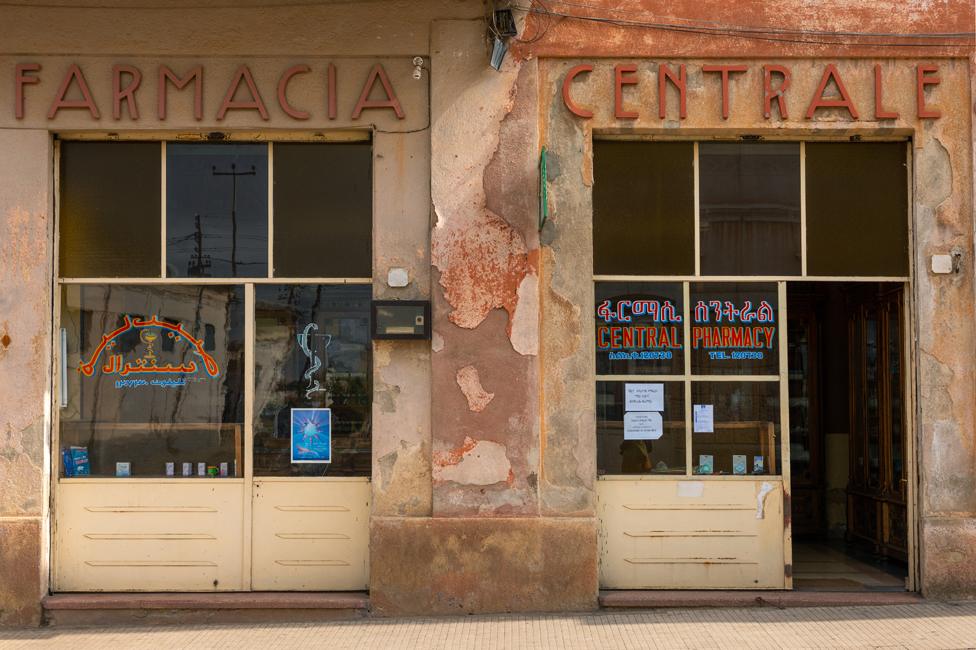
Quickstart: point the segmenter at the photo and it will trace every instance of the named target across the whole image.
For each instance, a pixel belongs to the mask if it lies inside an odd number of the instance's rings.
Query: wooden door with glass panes
[[[370,331],[372,199],[372,148],[365,134],[361,141],[337,143],[193,142],[57,142],[60,181],[56,375],[53,591],[227,591],[257,589],[363,590],[368,582],[368,522],[370,502],[372,370]]]
[[[906,284],[909,276],[906,142],[644,142],[597,138],[593,144],[593,243],[595,312],[597,491],[600,526],[600,582],[602,588],[788,588],[792,586],[791,466],[790,415],[802,417],[811,473],[799,483],[817,501],[815,437],[815,389],[788,376],[790,354],[811,360],[817,341],[814,322],[804,322],[787,333],[786,283],[794,280],[848,282],[867,276]],[[791,389],[799,400],[791,407]]]
[[[852,539],[868,544],[875,552],[902,560],[907,559],[908,549],[907,477],[903,361],[903,291],[901,287],[892,288],[872,284],[870,289],[851,295],[852,313],[849,322],[850,347],[852,363],[850,389],[851,411],[851,468],[848,489],[848,534]]]
[[[252,588],[262,590],[355,590],[367,587],[371,402],[370,284],[339,285],[263,285],[255,288],[255,325],[254,329],[255,387],[253,438]]]

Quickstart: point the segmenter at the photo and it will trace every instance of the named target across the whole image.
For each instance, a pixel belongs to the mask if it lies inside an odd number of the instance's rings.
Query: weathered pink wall
[[[932,47],[918,47],[918,39],[889,37],[856,37],[849,34],[833,37],[813,34],[759,33],[754,39],[720,31],[725,26],[816,32],[869,32],[886,34],[973,33],[976,10],[969,0],[740,0],[735,2],[705,3],[695,0],[672,0],[664,4],[655,0],[596,0],[559,2],[555,0],[544,3],[555,15],[538,12],[529,16],[524,38],[540,40],[526,45],[519,52],[536,57],[780,57],[914,57],[967,56],[972,48],[972,39],[959,38],[936,41]],[[572,16],[609,18],[635,23],[703,27],[716,30],[716,34],[616,25],[564,17],[562,13]]]
[[[640,116],[626,120],[614,117],[613,60],[572,59],[544,61],[542,89],[549,102],[545,129],[555,172],[551,188],[553,215],[542,239],[552,242],[551,274],[576,290],[576,300],[585,307],[576,325],[584,341],[592,340],[590,314],[592,294],[578,269],[590,235],[593,132],[655,134],[673,137],[737,137],[742,134],[845,138],[855,134],[911,137],[913,148],[914,309],[919,342],[915,352],[917,391],[914,438],[918,454],[921,579],[922,592],[932,597],[971,597],[976,591],[976,428],[976,376],[973,369],[976,330],[974,326],[972,98],[969,91],[970,65],[968,58],[937,59],[942,83],[926,92],[926,106],[941,111],[939,119],[917,118],[916,65],[929,60],[832,59],[828,60],[763,59],[762,63],[785,65],[792,70],[792,85],[785,98],[790,119],[763,116],[762,72],[758,61],[730,58],[720,60],[724,64],[741,64],[749,68],[732,83],[729,120],[722,120],[719,76],[702,74],[701,66],[716,61],[700,59],[647,60],[633,57],[640,83],[625,90],[625,103]],[[811,120],[805,115],[827,62],[835,63],[860,117],[854,121],[845,108],[820,109]],[[688,77],[687,118],[679,119],[677,92],[669,89],[666,119],[658,118],[657,64],[686,65]],[[572,95],[576,104],[594,110],[593,119],[578,118],[568,111],[561,96],[562,79],[571,67],[582,62],[594,62],[595,70],[574,82]],[[874,118],[874,65],[882,65],[885,109],[899,113],[897,120]],[[951,275],[934,275],[929,268],[932,254],[961,254],[962,271]],[[572,353],[581,367],[593,353],[585,344]],[[557,374],[552,383],[564,391],[567,383]],[[565,328],[565,319],[559,318],[551,326]],[[545,246],[542,258],[549,259],[550,245]],[[572,400],[583,400],[582,389]],[[564,412],[565,401],[554,407]]]
[[[51,284],[53,231],[52,226],[53,190],[50,136],[43,130],[0,130],[0,195],[0,625],[38,624],[40,614],[39,601],[46,589],[47,550],[43,539],[47,530],[46,443],[48,439],[51,349]]]
[[[51,125],[34,113],[25,123],[12,120],[12,62],[37,59],[57,76],[27,90],[32,101],[47,97],[69,63],[205,62],[210,68],[204,121],[195,122],[184,104],[175,104],[168,128],[197,130],[356,127],[350,119],[295,124],[274,108],[269,123],[245,114],[218,124],[213,117],[234,59],[249,62],[269,103],[274,81],[286,64],[340,57],[397,56],[404,72],[415,54],[426,57],[432,96],[430,114],[411,112],[407,121],[377,120],[374,264],[376,297],[433,298],[433,345],[396,342],[375,345],[373,513],[371,528],[371,597],[378,613],[588,609],[597,606],[597,565],[592,333],[591,138],[593,128],[687,136],[733,132],[848,135],[891,131],[912,136],[915,148],[919,414],[923,586],[931,596],[972,596],[976,591],[976,447],[974,418],[973,133],[973,42],[958,40],[931,47],[789,43],[603,25],[569,19],[530,18],[524,35],[546,33],[538,42],[516,46],[499,73],[488,68],[482,3],[439,0],[304,5],[251,0],[205,9],[141,0],[115,10],[3,6],[0,77],[0,206],[0,570],[0,617],[0,623],[36,623],[46,582],[46,439],[50,356],[52,160],[49,129],[118,130],[105,105],[98,123],[73,110]],[[680,0],[666,4],[670,17],[754,26],[887,32],[972,31],[975,17],[971,1],[758,0],[719,4]],[[801,118],[827,60],[835,61],[863,117],[855,123],[839,111],[824,111],[812,122]],[[689,64],[689,117],[657,119],[655,69],[665,59]],[[789,121],[764,120],[758,64],[779,62],[794,69]],[[638,63],[641,85],[626,92],[642,117],[626,127],[612,120],[612,87],[607,69],[615,61]],[[934,61],[941,66],[942,83],[929,96],[945,115],[937,121],[915,119],[914,64]],[[566,13],[623,13],[630,19],[661,19],[659,2],[592,0],[548,7]],[[573,88],[578,101],[597,109],[592,121],[576,119],[562,105],[559,83],[568,66],[586,60],[599,68]],[[732,63],[739,59],[755,68],[733,82],[731,119],[721,120],[718,77],[694,72],[704,62]],[[541,145],[551,148],[551,222],[538,233],[537,164]],[[902,113],[899,121],[873,121],[873,64],[885,68],[886,106]],[[961,251],[964,272],[948,278],[927,273],[930,254]],[[405,290],[385,286],[390,267],[406,267],[412,282]],[[426,103],[426,78],[402,97]],[[111,77],[89,78],[97,94],[110,87]],[[158,129],[164,125],[146,121],[125,128]],[[306,98],[296,85],[295,104]]]

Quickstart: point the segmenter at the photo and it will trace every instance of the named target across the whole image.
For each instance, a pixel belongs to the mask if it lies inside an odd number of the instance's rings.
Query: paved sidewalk
[[[48,628],[28,630],[0,630],[0,648],[136,649],[141,648],[231,648],[235,650],[313,647],[331,650],[400,648],[487,650],[517,648],[545,649],[590,648],[605,650],[617,648],[826,648],[976,648],[976,603],[957,604],[926,603],[905,606],[775,609],[771,608],[652,610],[636,612],[565,615],[519,615],[397,619],[370,619],[323,623],[314,623],[91,629]]]

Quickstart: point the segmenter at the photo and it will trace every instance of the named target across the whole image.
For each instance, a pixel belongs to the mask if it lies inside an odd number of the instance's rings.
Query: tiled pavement
[[[602,650],[617,648],[832,648],[976,648],[976,602],[957,604],[927,602],[910,605],[835,608],[775,608],[654,610],[567,615],[516,615],[394,619],[367,618],[353,621],[210,626],[89,628],[46,628],[27,630],[0,630],[0,648],[70,648],[74,650],[114,648],[222,648],[271,650],[275,648],[315,647],[335,650],[348,648],[491,649],[525,648],[540,649],[592,648]]]

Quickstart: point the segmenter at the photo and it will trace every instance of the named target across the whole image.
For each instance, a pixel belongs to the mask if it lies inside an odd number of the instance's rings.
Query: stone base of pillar
[[[587,518],[396,518],[374,517],[371,522],[370,551],[370,599],[373,613],[380,616],[522,612],[590,611],[598,608],[597,520]]]

